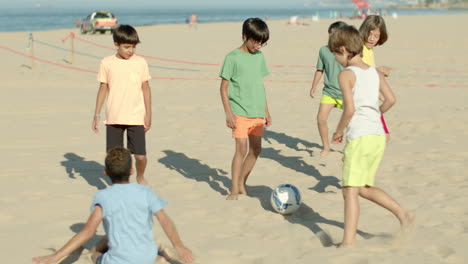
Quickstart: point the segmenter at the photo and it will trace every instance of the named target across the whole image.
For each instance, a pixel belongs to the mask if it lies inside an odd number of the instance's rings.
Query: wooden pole
[[[70,63],[73,64],[74,62],[74,40],[75,36],[74,33],[71,33],[71,39],[70,44],[71,42],[70,46],[71,44],[71,59]]]
[[[33,41],[33,35],[30,31],[29,36],[29,43],[28,41],[29,49],[29,54],[31,62],[31,69],[33,69],[35,68],[34,55],[34,50],[33,46],[34,48]]]

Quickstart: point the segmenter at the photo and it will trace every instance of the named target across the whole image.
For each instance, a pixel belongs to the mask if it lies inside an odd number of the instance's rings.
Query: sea
[[[129,24],[135,26],[139,26],[165,24],[181,24],[186,23],[188,17],[193,13],[197,13],[199,24],[207,23],[241,21],[251,17],[256,17],[272,19],[287,19],[292,16],[298,16],[301,18],[312,18],[313,16],[321,18],[333,18],[337,16],[349,17],[355,15],[357,10],[352,7],[343,7],[306,6],[302,7],[248,8],[200,8],[196,9],[192,8],[158,8],[154,7],[140,8],[125,8],[119,7],[109,10],[117,16],[119,24]],[[36,7],[26,8],[4,8],[0,9],[0,32],[29,31],[39,31],[70,28],[74,27],[76,20],[81,20],[94,10],[89,8],[81,7],[77,8],[57,7],[50,6],[40,7]],[[462,10],[432,9],[401,9],[379,8],[378,11],[384,14],[413,15],[438,14],[453,14],[467,12]]]

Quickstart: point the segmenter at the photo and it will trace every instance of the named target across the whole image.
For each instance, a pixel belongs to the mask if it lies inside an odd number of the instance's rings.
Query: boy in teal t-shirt
[[[261,139],[265,126],[271,125],[271,119],[266,100],[263,78],[269,74],[263,54],[260,49],[265,46],[269,38],[269,29],[265,22],[258,18],[250,18],[243,22],[242,36],[244,41],[242,45],[238,48],[226,55],[221,71],[220,76],[222,78],[220,87],[221,97],[226,117],[226,123],[227,127],[231,128],[236,148],[232,163],[232,180],[231,193],[228,195],[227,200],[237,200],[239,194],[247,194],[246,187],[246,181],[261,151]]]
[[[316,70],[310,92],[310,96],[313,98],[319,82],[322,76],[325,75],[324,80],[324,87],[322,93],[323,93],[320,104],[319,110],[317,116],[317,123],[323,147],[323,149],[320,154],[324,156],[328,154],[330,150],[330,144],[328,136],[328,131],[327,120],[331,110],[335,107],[343,109],[342,95],[338,81],[338,74],[344,69],[336,60],[334,55],[327,46],[322,46],[319,51],[319,55],[317,63]],[[329,36],[337,29],[347,25],[345,22],[338,21],[331,24],[328,29]]]

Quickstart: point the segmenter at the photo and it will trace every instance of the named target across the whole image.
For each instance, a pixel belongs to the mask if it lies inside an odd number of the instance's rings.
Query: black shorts
[[[114,147],[123,147],[123,138],[125,130],[127,131],[127,147],[131,152],[132,154],[141,155],[146,155],[145,131],[143,125],[106,125],[106,150],[108,151]]]

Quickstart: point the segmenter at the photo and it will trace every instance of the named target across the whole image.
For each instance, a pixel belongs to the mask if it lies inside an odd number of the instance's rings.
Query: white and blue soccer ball
[[[281,184],[275,188],[272,192],[270,201],[272,206],[275,211],[281,214],[291,214],[295,212],[300,206],[301,202],[301,195],[297,187],[291,184]]]

